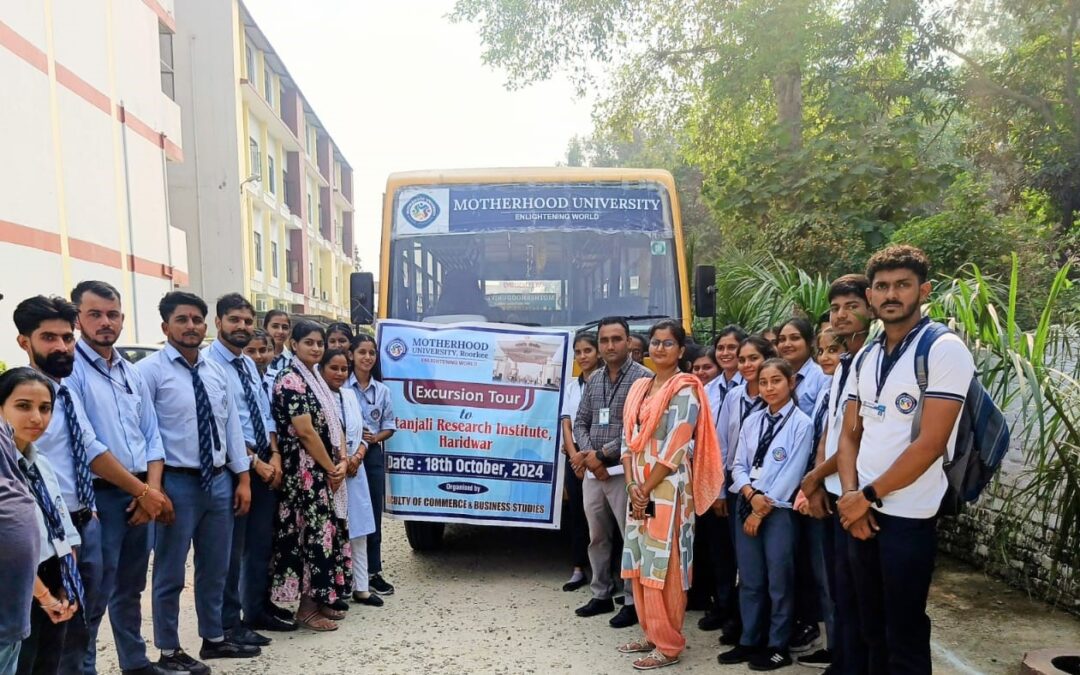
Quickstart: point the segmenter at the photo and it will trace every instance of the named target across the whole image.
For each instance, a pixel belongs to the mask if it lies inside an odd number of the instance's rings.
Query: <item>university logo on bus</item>
[[[440,213],[439,207],[435,200],[426,194],[422,193],[414,196],[407,201],[402,210],[405,219],[416,229],[424,229],[434,222]]]
[[[408,350],[406,342],[399,338],[395,338],[387,344],[385,351],[391,360],[395,361],[399,361],[407,354]]]

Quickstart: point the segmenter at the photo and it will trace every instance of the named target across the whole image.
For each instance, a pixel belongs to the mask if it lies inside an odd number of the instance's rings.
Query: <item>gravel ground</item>
[[[608,615],[581,620],[572,611],[590,598],[587,588],[568,594],[559,589],[569,574],[565,542],[559,533],[517,529],[466,527],[449,527],[444,550],[434,554],[414,554],[408,546],[401,524],[387,519],[384,540],[384,574],[398,589],[382,609],[355,605],[337,632],[322,634],[303,632],[269,634],[275,641],[255,660],[210,662],[215,673],[257,674],[274,673],[311,675],[337,673],[631,673],[630,657],[617,654],[615,646],[638,635],[636,628],[614,630],[607,625]],[[1024,595],[957,562],[942,558],[932,599],[936,673],[1014,673],[1025,651],[1042,647],[1080,645],[1080,620],[1027,599]],[[703,633],[695,627],[701,612],[687,612],[688,645],[681,663],[665,672],[751,672],[743,666],[718,666],[717,633]],[[191,586],[182,595],[181,638],[186,649],[195,656],[199,648]],[[104,624],[99,649],[100,673],[118,673],[110,631]],[[796,666],[781,671],[792,674],[821,672]],[[151,624],[145,619],[143,636],[152,636]],[[144,616],[149,616],[148,592],[144,598]]]

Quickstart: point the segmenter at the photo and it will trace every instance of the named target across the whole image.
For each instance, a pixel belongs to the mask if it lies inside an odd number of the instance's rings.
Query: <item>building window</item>
[[[273,278],[277,279],[279,276],[279,266],[278,243],[273,241],[271,243],[271,269]]]
[[[255,71],[255,61],[252,49],[249,45],[245,45],[247,76],[248,81],[254,86],[254,82],[253,79]]]
[[[274,158],[272,154],[268,154],[267,162],[268,172],[267,183],[268,189],[271,194],[276,194],[276,175]]]
[[[314,207],[314,203],[312,193],[309,191],[307,194],[307,219],[309,223],[312,223],[315,216]]]
[[[249,138],[250,162],[249,173],[249,177],[257,180],[261,180],[261,173],[262,167],[260,150],[258,142],[253,138]]]
[[[268,104],[273,108],[274,104],[273,87],[273,82],[271,72],[269,68],[264,68],[264,95]]]
[[[166,94],[170,99],[175,100],[175,84],[174,65],[173,42],[173,34],[159,23],[159,40],[160,62],[161,86],[162,92]]]
[[[309,261],[309,274],[311,290],[311,296],[315,297],[316,293],[315,284],[315,275],[314,266],[313,262]]]
[[[257,232],[254,232],[254,242],[255,264],[255,270],[261,272],[263,269],[263,261],[262,238],[261,233]]]

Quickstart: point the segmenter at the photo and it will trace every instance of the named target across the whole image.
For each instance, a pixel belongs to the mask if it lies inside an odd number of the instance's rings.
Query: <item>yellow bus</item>
[[[627,316],[633,331],[642,331],[662,316],[681,320],[689,332],[691,321],[690,293],[678,199],[671,174],[660,169],[554,168],[491,169],[404,172],[389,175],[384,199],[378,317],[431,322],[488,321],[577,330],[609,315]]]

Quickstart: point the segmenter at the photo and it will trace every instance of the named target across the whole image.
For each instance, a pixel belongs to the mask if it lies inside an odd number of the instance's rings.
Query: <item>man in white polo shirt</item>
[[[960,411],[974,371],[974,360],[963,342],[951,333],[937,340],[930,349],[927,363],[928,387],[921,395],[914,371],[915,348],[930,319],[921,316],[921,305],[930,294],[929,261],[921,249],[897,244],[877,252],[868,262],[869,302],[885,330],[859,354],[848,378],[844,420],[837,455],[843,494],[837,505],[843,526],[852,535],[849,552],[862,632],[870,653],[870,671],[894,674],[931,673],[930,621],[926,613],[926,604],[936,553],[936,518],[947,484],[942,462],[954,449]],[[918,408],[922,408],[919,435],[912,441],[912,421]]]

